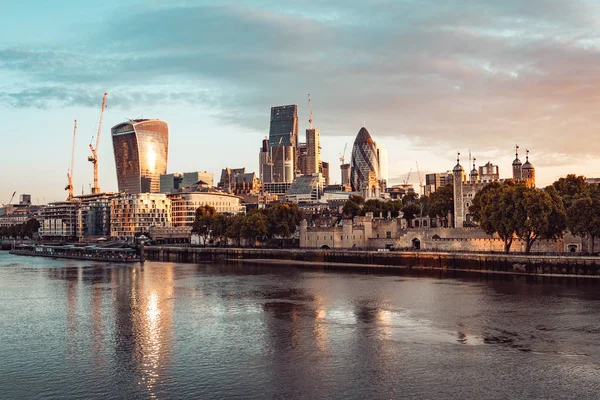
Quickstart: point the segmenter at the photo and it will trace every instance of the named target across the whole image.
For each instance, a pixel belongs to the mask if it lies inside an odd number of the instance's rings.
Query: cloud
[[[308,92],[312,93],[315,120],[328,135],[354,135],[365,119],[374,135],[407,138],[417,147],[445,151],[466,146],[486,152],[518,142],[549,154],[555,159],[578,152],[590,156],[600,151],[600,142],[593,140],[599,115],[597,111],[600,51],[592,17],[597,10],[593,2],[536,0],[523,1],[383,1],[309,1],[262,1],[254,6],[240,7],[234,2],[223,1],[217,6],[180,6],[119,10],[96,32],[86,32],[68,48],[45,49],[25,48],[0,48],[0,72],[15,74],[22,80],[11,87],[0,88],[0,100],[15,107],[48,107],[73,104],[97,106],[97,94],[109,89],[112,103],[126,108],[146,104],[172,103],[205,107],[225,122],[264,131],[269,106],[304,101]]]

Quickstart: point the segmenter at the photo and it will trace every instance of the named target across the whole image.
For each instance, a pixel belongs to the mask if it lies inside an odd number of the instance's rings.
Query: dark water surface
[[[600,398],[600,283],[596,280],[528,280],[522,277],[460,278],[393,276],[322,272],[283,267],[223,265],[198,265],[148,262],[142,267],[12,256],[0,251],[0,399],[146,399],[279,398],[283,399],[510,398]]]

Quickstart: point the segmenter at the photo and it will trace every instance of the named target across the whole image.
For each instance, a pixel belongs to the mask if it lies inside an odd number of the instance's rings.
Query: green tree
[[[413,203],[409,203],[403,206],[402,208],[403,218],[407,220],[409,223],[418,215],[420,215],[421,211],[421,207],[418,203],[414,202]]]
[[[429,200],[428,215],[432,218],[439,218],[444,226],[448,226],[448,221],[447,216],[454,213],[454,189],[452,184],[447,184],[438,189],[429,196]]]
[[[590,190],[589,196],[575,200],[572,205],[567,211],[567,227],[574,235],[585,236],[591,238],[591,252],[594,252],[594,243],[596,238],[600,236],[600,192],[599,188],[594,188]]]
[[[573,174],[570,174],[565,177],[559,179],[552,184],[552,185],[556,190],[563,202],[565,209],[569,209],[577,199],[588,197],[590,185],[586,183],[586,178],[583,176],[577,176]]]
[[[269,232],[269,237],[278,236],[286,239],[296,232],[296,228],[299,224],[302,217],[298,206],[294,204],[278,204],[267,207],[264,211],[268,221]]]
[[[252,245],[256,242],[264,242],[267,238],[269,232],[269,228],[267,216],[261,212],[254,212],[247,215],[243,220],[241,224],[241,229],[240,236],[244,238]]]
[[[546,239],[557,239],[562,237],[566,224],[566,219],[562,201],[558,198],[554,198],[546,191],[538,190],[534,188],[527,188],[523,185],[516,185],[514,188],[514,199],[516,203],[515,211],[512,217],[516,223],[516,234],[521,240],[525,242],[525,251],[528,255],[535,241],[541,238]]]
[[[360,214],[363,205],[364,205],[365,201],[363,197],[358,195],[351,195],[343,207],[342,211],[345,216],[351,218],[355,216]]]
[[[237,214],[228,218],[228,222],[225,233],[226,238],[228,238],[236,242],[239,247],[241,240],[242,236],[242,232],[245,221],[246,216],[243,214]]]
[[[496,182],[488,185],[475,195],[469,211],[474,220],[479,223],[481,228],[490,235],[497,234],[504,243],[504,251],[508,254],[518,228],[518,221],[514,217],[517,210],[517,186],[513,181],[509,180],[501,184]]]
[[[192,232],[197,234],[203,238],[204,247],[206,245],[211,232],[211,228],[214,224],[215,218],[216,220],[217,213],[214,207],[207,205],[202,205],[196,209],[194,222],[192,226]]]

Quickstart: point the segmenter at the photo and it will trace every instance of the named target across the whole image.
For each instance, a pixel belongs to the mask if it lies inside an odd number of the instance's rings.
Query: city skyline
[[[11,18],[0,30],[0,113],[6,117],[1,158],[0,203],[7,202],[13,192],[29,193],[40,202],[64,199],[73,119],[79,119],[74,178],[74,194],[88,193],[93,171],[87,160],[89,140],[96,130],[102,92],[110,92],[100,147],[100,188],[116,192],[117,181],[108,128],[133,117],[159,118],[170,123],[171,139],[169,171],[206,170],[216,174],[227,165],[259,172],[255,152],[261,139],[268,134],[268,109],[281,104],[298,104],[299,132],[308,128],[307,93],[311,93],[321,135],[322,159],[330,162],[332,181],[340,181],[337,159],[346,142],[350,146],[358,129],[363,125],[388,148],[390,184],[399,183],[417,160],[423,173],[451,170],[455,152],[471,150],[481,164],[510,165],[514,143],[534,151],[538,186],[543,186],[568,173],[598,176],[598,145],[594,138],[598,117],[593,108],[597,78],[595,62],[599,55],[593,31],[597,6],[587,1],[572,5],[532,1],[526,4],[483,2],[463,11],[446,4],[391,3],[373,7],[349,2],[306,2],[301,8],[269,1],[237,7],[231,2],[200,6],[174,2],[172,6],[139,5],[111,0],[94,6],[66,1],[50,10],[44,5],[7,4]],[[170,31],[159,35],[149,32],[150,20]],[[198,31],[189,37],[170,27],[185,26]],[[221,155],[209,150],[228,143],[237,143]],[[170,50],[174,43],[179,43],[178,53]],[[128,26],[123,32],[119,27],[126,19]],[[222,35],[224,25],[232,34]],[[500,173],[508,178],[506,167]]]

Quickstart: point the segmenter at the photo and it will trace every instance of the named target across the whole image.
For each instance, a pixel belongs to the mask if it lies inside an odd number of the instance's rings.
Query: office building
[[[272,182],[285,183],[291,183],[298,165],[298,124],[297,105],[287,105],[283,106],[272,107],[271,112],[269,136],[269,149],[270,155],[273,165]],[[291,174],[286,173],[291,168]]]
[[[264,174],[265,172],[270,171],[271,167],[270,166],[270,162],[271,162],[269,154],[269,142],[267,138],[262,140],[262,145],[259,152],[259,178],[264,182],[267,174],[270,182],[271,173]]]
[[[169,196],[172,207],[172,226],[176,227],[191,226],[194,224],[196,210],[201,206],[209,206],[214,207],[217,213],[234,214],[245,213],[245,207],[242,203],[242,198],[234,195],[217,190],[213,188],[205,188],[200,191],[186,192],[179,193]]]
[[[324,186],[328,186],[330,184],[329,171],[329,163],[327,162],[320,161],[320,166],[319,170],[322,176]]]
[[[140,234],[147,234],[151,227],[172,227],[171,200],[166,194],[152,193],[140,193],[138,194],[128,194],[113,198],[110,202],[110,236],[114,238],[125,239],[130,239]]]
[[[142,193],[156,193],[160,191],[160,175],[166,174],[167,170],[169,134],[167,123],[161,120],[137,119],[115,125],[111,130],[116,167],[119,192],[131,194]]]
[[[320,143],[319,130],[315,128],[310,128],[306,130],[306,169],[303,173],[308,175],[312,175],[320,172],[321,164]]]
[[[367,129],[363,127],[360,130],[353,145],[351,159],[351,184],[353,191],[361,192],[365,198],[369,198],[378,197],[379,187],[379,163],[377,149],[376,145]]]
[[[351,165],[349,164],[342,164],[340,165],[341,175],[341,184],[344,185],[351,186]]]

